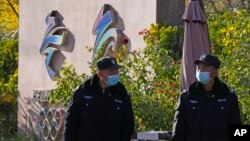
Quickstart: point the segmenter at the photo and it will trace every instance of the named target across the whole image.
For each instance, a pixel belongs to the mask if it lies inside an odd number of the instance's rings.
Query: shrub
[[[18,42],[16,39],[4,40],[3,41],[0,37],[0,137],[3,138],[14,135],[16,133],[17,127],[17,80],[18,74],[17,76],[18,56]]]
[[[219,57],[222,62],[222,66],[220,70],[220,77],[229,85],[231,89],[235,90],[235,91],[239,98],[240,106],[242,115],[241,115],[243,123],[250,123],[250,79],[250,37],[249,39],[250,33],[250,14],[245,10],[240,10],[238,11],[226,11],[218,15],[209,18],[208,23],[211,42],[212,48],[212,52]]]
[[[72,97],[73,91],[82,83],[83,83],[87,76],[84,74],[78,75],[76,72],[75,68],[71,65],[64,64],[64,67],[60,70],[62,77],[56,79],[56,85],[57,85],[56,89],[52,90],[51,95],[51,97],[50,102],[54,104],[62,104],[63,106],[67,106],[68,104],[68,103]]]
[[[152,24],[148,30],[145,29],[138,34],[143,35],[147,47],[142,50],[131,52],[128,57],[119,60],[122,65],[125,66],[122,70],[121,75],[121,81],[124,83],[131,95],[135,115],[136,123],[136,128],[138,131],[159,130],[172,130],[172,124],[175,104],[180,92],[179,76],[180,68],[180,62],[182,43],[182,38],[183,28],[179,28],[166,25],[162,26],[157,24]]]

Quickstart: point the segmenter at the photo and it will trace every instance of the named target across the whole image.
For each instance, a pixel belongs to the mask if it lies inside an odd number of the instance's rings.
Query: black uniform
[[[229,141],[229,124],[240,124],[240,114],[237,96],[236,96],[234,92],[230,91],[226,84],[220,82],[218,78],[216,77],[214,86],[212,91],[206,92],[202,84],[198,82],[193,83],[190,87],[181,94],[178,105],[175,115],[173,129],[173,141]]]
[[[81,86],[76,90],[73,96],[73,99],[69,107],[65,125],[65,130],[64,134],[65,138],[65,141],[130,141],[130,138],[134,131],[134,123],[132,107],[130,97],[127,93],[125,88],[123,84],[119,83],[114,86],[110,86],[104,90],[100,87],[99,82],[99,78],[96,74],[92,79],[88,80]]]

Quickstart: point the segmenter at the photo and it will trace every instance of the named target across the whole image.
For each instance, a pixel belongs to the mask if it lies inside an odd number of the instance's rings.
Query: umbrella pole
[[[205,15],[205,12],[203,0],[199,0],[200,5],[203,12]]]

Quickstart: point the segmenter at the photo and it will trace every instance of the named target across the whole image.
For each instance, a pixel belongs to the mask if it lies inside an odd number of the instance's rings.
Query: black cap
[[[98,60],[97,63],[97,68],[98,70],[109,69],[117,69],[122,67],[121,65],[117,64],[117,62],[115,58],[107,56],[108,57],[103,57]]]
[[[200,64],[201,63],[207,65],[212,66],[218,69],[220,68],[220,64],[221,64],[220,60],[215,56],[210,54],[202,54],[200,57],[200,59],[195,61],[194,63],[196,64]]]

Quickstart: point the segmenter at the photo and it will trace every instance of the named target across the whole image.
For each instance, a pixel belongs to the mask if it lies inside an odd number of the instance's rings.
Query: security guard
[[[238,99],[235,93],[229,89],[227,85],[219,80],[218,75],[218,70],[221,64],[218,58],[210,54],[202,54],[199,60],[194,62],[197,66],[196,74],[197,82],[193,83],[187,90],[183,91],[180,96],[178,104],[175,115],[173,129],[172,141],[229,141],[229,124],[240,124],[240,114],[238,102]]]
[[[115,58],[109,57],[104,57],[99,59],[97,63],[97,73],[92,78],[88,80],[75,91],[70,105],[68,110],[68,114],[66,118],[65,128],[64,135],[65,141],[130,141],[132,135],[134,131],[134,123],[133,112],[130,97],[127,92],[124,86],[119,80],[119,68],[121,67],[117,62]]]

